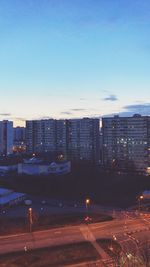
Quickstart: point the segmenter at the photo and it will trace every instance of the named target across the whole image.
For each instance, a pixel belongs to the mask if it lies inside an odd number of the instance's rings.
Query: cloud
[[[117,112],[109,114],[104,115],[103,117],[108,117],[112,116],[117,115],[124,117],[129,117],[134,115],[135,114],[140,114],[146,116],[150,115],[150,103],[144,103],[142,104],[137,104],[127,105],[123,107],[123,111],[117,113]]]
[[[11,116],[11,113],[0,113],[0,116]]]
[[[150,115],[150,103],[146,103],[142,104],[136,104],[128,105],[124,106],[124,109],[128,111],[127,112],[135,113],[139,113],[143,115]]]
[[[80,112],[87,111],[87,109],[81,108],[73,108],[75,109],[70,109],[67,111],[62,111],[61,114],[66,115],[73,115],[74,112]]]
[[[72,112],[68,111],[65,111],[60,113],[63,115],[72,115]]]
[[[124,110],[125,109],[129,111],[138,112],[150,113],[150,103],[144,103],[142,104],[136,104],[124,106]]]
[[[77,112],[83,111],[86,111],[88,109],[80,108],[76,108],[72,109],[69,110]]]
[[[118,99],[116,95],[115,95],[112,94],[108,96],[102,99],[105,101],[117,101]]]
[[[90,108],[92,107],[88,108],[74,108],[64,111],[63,111],[59,114],[73,115],[76,113],[80,112],[83,113],[81,112],[85,113],[89,112],[90,111],[95,111],[95,108]]]

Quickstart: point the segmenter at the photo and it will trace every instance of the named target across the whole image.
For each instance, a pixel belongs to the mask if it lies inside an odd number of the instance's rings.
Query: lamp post
[[[114,250],[113,245],[113,241],[116,241],[117,239],[115,235],[112,235],[112,233],[110,233],[110,236],[112,236],[110,240],[110,244],[109,248],[112,252]]]
[[[90,218],[88,213],[90,213],[88,211],[90,203],[90,199],[88,198],[86,198],[85,202],[86,210],[86,214],[85,221],[89,222],[88,221],[92,219]]]
[[[32,208],[29,208],[28,210],[29,224],[29,228],[30,232],[32,232],[33,218],[33,212]]]
[[[88,210],[88,206],[90,205],[90,199],[88,197],[85,201],[86,207]]]
[[[140,195],[138,199],[139,203],[139,213],[141,209],[141,202],[144,198],[143,195]]]

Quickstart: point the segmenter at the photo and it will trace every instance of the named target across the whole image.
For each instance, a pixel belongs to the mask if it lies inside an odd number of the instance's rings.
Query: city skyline
[[[27,119],[55,118],[59,119],[63,118],[100,117],[105,115],[119,113],[122,115],[131,115],[135,113],[139,113],[143,115],[150,115],[150,98],[148,94],[150,81],[149,73],[150,65],[150,2],[145,0],[125,1],[103,1],[79,0],[75,1],[63,0],[43,0],[33,1],[29,0],[23,1],[6,1],[2,0],[0,4],[0,30],[1,34],[0,51],[0,67],[1,77],[0,81],[1,95],[0,120],[8,119],[14,121],[14,125],[24,125]]]

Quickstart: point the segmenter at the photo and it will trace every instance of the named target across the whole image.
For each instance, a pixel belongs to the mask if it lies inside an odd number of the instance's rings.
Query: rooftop
[[[2,188],[0,188],[0,197],[2,197],[4,195],[10,194],[14,191],[13,190]]]
[[[4,197],[0,197],[0,205],[4,205],[12,201],[16,201],[15,200],[24,196],[26,195],[22,193],[12,192],[11,194],[3,196]]]

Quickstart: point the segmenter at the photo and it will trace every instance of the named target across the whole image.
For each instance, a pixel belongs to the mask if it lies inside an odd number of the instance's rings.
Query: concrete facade
[[[61,156],[65,159],[76,161],[84,160],[89,161],[94,163],[98,163],[100,155],[99,152],[99,119],[82,118],[84,119],[56,120],[51,119],[47,120],[27,121],[26,124],[26,144],[28,153],[32,153],[49,152],[56,153]]]
[[[0,154],[3,155],[8,155],[13,153],[13,122],[11,121],[3,120],[5,121],[0,121]]]
[[[134,170],[144,172],[148,172],[148,168],[150,167],[150,125],[150,118],[147,116],[134,115],[133,117],[122,117],[116,116],[102,119],[103,146],[103,163],[106,168],[128,170]]]

